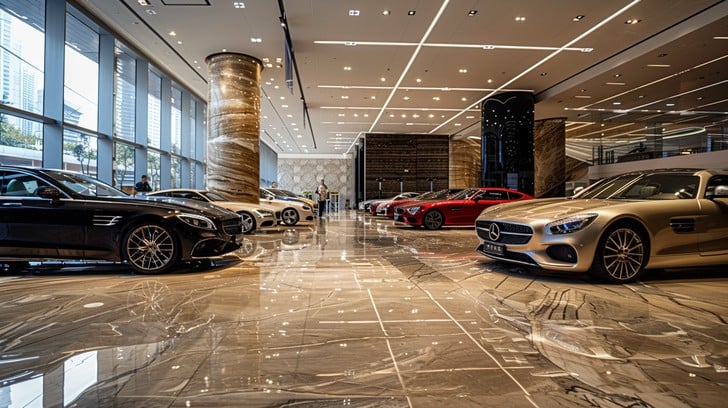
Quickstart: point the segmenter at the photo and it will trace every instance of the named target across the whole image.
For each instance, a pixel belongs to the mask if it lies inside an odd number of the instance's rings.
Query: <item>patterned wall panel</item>
[[[346,200],[353,204],[354,164],[354,159],[295,159],[278,157],[278,187],[299,194],[305,191],[314,191],[323,177],[330,191],[339,191],[340,199],[339,206],[342,210],[346,204]]]

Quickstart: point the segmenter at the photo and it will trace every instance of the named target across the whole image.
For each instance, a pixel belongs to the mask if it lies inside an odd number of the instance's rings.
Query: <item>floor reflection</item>
[[[593,282],[586,276],[552,275],[489,261],[474,252],[478,240],[468,227],[428,231],[351,211],[341,211],[309,224],[248,235],[239,251],[209,263],[195,264],[173,274],[142,277],[117,264],[36,264],[23,273],[0,278],[0,406],[221,406],[240,407],[300,406],[473,407],[490,406],[531,407],[724,406],[728,368],[728,278],[725,268],[652,272],[643,281],[628,285],[604,285]]]

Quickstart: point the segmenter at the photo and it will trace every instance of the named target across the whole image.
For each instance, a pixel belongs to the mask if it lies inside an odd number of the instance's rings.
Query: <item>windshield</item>
[[[657,200],[687,198],[693,198],[699,186],[699,176],[683,173],[657,173],[653,174],[636,174],[624,175],[605,180],[594,187],[588,189],[578,196],[578,198],[587,199],[644,199]]]
[[[287,190],[277,189],[271,189],[268,191],[270,191],[275,194],[281,196],[285,196],[289,197],[300,198],[299,196],[292,192]]]
[[[61,185],[75,193],[89,197],[128,197],[127,194],[109,185],[87,175],[76,173],[72,173],[56,171],[49,171],[45,173],[55,180]]]
[[[469,188],[461,191],[455,194],[450,198],[453,200],[461,200],[465,199],[477,191],[480,191],[477,189]]]
[[[202,193],[205,197],[211,201],[227,201],[225,198],[217,193],[206,191],[207,192],[202,192]]]

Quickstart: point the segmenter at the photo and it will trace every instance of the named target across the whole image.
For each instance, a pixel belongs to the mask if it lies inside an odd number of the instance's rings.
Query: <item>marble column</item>
[[[534,167],[533,144],[534,98],[530,92],[505,92],[486,99],[482,104],[481,135],[481,151],[482,173],[481,182],[483,186],[496,186],[512,188],[528,194],[534,195]]]
[[[464,188],[480,186],[481,166],[481,151],[480,140],[474,140],[464,136],[463,138],[450,140],[449,157],[449,188]]]
[[[566,137],[565,126],[565,118],[551,118],[535,121],[534,126],[534,192],[536,197],[563,197],[565,193],[566,169],[566,158],[565,141]]]
[[[220,53],[211,55],[206,58],[209,73],[208,116],[207,189],[221,193],[231,200],[259,204],[260,170],[260,144],[259,140],[260,118],[260,76],[263,64],[257,59],[248,55],[233,53]]]

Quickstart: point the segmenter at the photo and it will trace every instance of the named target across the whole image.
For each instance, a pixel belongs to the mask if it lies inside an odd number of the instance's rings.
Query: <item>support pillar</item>
[[[207,187],[226,196],[232,200],[257,204],[259,200],[260,174],[260,144],[259,140],[260,122],[260,76],[263,66],[258,59],[247,55],[235,53],[219,53],[208,56],[206,60],[210,76],[208,100],[208,164]]]
[[[531,93],[523,92],[506,92],[494,96],[482,102],[481,151],[482,169],[481,186],[496,186],[512,188],[531,195],[534,195],[534,141],[533,134],[534,112],[534,98]]]
[[[451,138],[449,149],[449,182],[448,184],[450,188],[467,188],[480,185],[481,169],[481,151],[480,140],[465,137],[458,139]]]
[[[565,141],[566,137],[565,118],[551,118],[536,121],[534,127],[534,174],[535,184],[534,189],[535,197],[563,197],[565,193],[566,169],[566,150]]]

